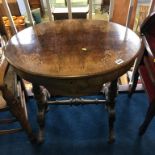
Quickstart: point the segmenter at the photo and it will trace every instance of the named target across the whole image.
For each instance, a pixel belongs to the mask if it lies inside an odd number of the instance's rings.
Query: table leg
[[[112,81],[109,86],[108,89],[108,91],[106,95],[107,97],[107,107],[109,115],[109,137],[108,141],[109,143],[113,143],[115,140],[114,128],[115,116],[115,98],[117,95],[117,88],[118,90],[117,86],[117,83],[118,79],[115,79],[117,80]]]
[[[42,87],[38,85],[34,84],[33,85],[33,91],[35,99],[37,100],[38,110],[37,118],[39,126],[38,138],[38,142],[41,143],[44,141],[44,134],[45,118],[45,114],[47,107],[46,97]]]

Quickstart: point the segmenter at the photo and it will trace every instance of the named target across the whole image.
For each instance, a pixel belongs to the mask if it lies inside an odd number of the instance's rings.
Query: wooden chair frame
[[[139,55],[135,64],[134,70],[133,73],[133,82],[134,83],[130,84],[129,95],[129,97],[131,97],[136,88],[138,80],[139,75],[140,76],[146,92],[148,94],[149,102],[149,107],[146,114],[145,118],[142,124],[139,129],[139,135],[143,135],[148,127],[152,119],[155,115],[155,96],[151,94],[155,94],[155,70],[153,65],[152,67],[153,59],[151,60],[149,55],[151,55],[152,59],[154,56],[154,55],[150,47],[146,37],[147,36],[149,35],[151,29],[149,28],[153,25],[155,25],[155,13],[152,13],[145,19],[141,26],[140,31],[141,29],[142,42],[142,46],[143,50],[140,51],[142,51]]]
[[[0,124],[6,124],[11,123],[17,121],[20,123],[21,127],[21,128],[12,129],[4,130],[0,130],[0,135],[5,134],[9,134],[24,130],[27,134],[29,138],[31,141],[35,141],[35,137],[33,133],[32,134],[32,129],[28,120],[27,110],[26,106],[26,102],[24,92],[22,89],[21,83],[20,81],[22,80],[17,80],[19,79],[15,78],[15,85],[17,82],[17,97],[8,89],[6,84],[5,84],[4,80],[9,68],[9,65],[7,61],[4,56],[5,55],[2,55],[0,65],[0,89],[2,93],[2,96],[6,102],[6,106],[0,109],[0,112],[8,111],[9,110],[14,117],[15,118],[7,119],[0,120]],[[15,77],[17,77],[16,74]]]

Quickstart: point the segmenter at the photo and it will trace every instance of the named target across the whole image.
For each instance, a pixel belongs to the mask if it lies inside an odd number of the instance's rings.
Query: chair
[[[134,71],[133,82],[130,87],[129,94],[130,98],[131,97],[137,85],[138,79],[139,75],[140,76],[145,90],[148,96],[149,101],[149,105],[144,121],[140,127],[139,130],[139,135],[143,135],[145,132],[155,114],[155,63],[154,65],[155,59],[155,28],[154,30],[155,24],[155,13],[153,13],[146,18],[141,26],[140,30],[142,37],[144,48],[144,49],[140,55],[139,55],[137,63]]]
[[[15,75],[13,71],[13,70],[10,69],[6,60],[4,56],[2,56],[0,60],[0,113],[8,111],[13,115],[13,118],[0,120],[0,126],[1,124],[5,124],[12,123],[17,121],[20,123],[21,127],[22,128],[6,129],[0,130],[0,135],[5,134],[9,134],[16,133],[16,132],[24,130],[27,134],[30,140],[33,141],[35,140],[35,136],[33,135],[32,130],[28,121],[27,111],[25,101],[24,92],[21,85],[20,84],[20,79],[15,78],[15,80],[12,80],[10,77],[15,77],[12,75]],[[7,81],[7,82],[12,84],[13,83],[15,84],[16,79],[17,81],[17,88],[14,94],[10,89],[9,89],[5,83],[6,83],[6,78],[7,74],[9,74],[9,81]],[[17,98],[15,95],[17,91]],[[14,88],[16,88],[15,86]]]
[[[132,29],[133,29],[134,25],[135,17],[136,16],[137,2],[139,0],[133,0],[133,5],[130,6],[130,0],[115,0],[113,6],[112,12],[113,12],[111,16],[110,14],[110,21],[118,23],[122,25],[126,25],[128,19],[129,9],[131,12],[130,11],[131,15],[131,16],[129,20],[129,24],[128,27]]]

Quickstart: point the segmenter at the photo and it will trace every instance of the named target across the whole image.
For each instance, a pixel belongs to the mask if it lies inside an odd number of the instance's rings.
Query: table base
[[[108,111],[109,117],[108,115],[109,125],[109,134],[108,141],[109,143],[113,143],[115,140],[114,126],[115,118],[115,99],[117,95],[117,83],[118,79],[115,80],[105,86],[105,92],[106,100],[90,100],[78,98],[75,98],[67,100],[62,100],[48,101],[48,92],[42,87],[38,85],[34,84],[33,85],[33,90],[34,96],[37,101],[38,111],[37,118],[39,126],[38,137],[38,143],[42,143],[44,140],[44,136],[45,118],[45,114],[47,110],[49,104],[62,105],[62,104],[69,105],[67,104],[74,105],[93,104],[101,104],[105,103],[106,107]]]

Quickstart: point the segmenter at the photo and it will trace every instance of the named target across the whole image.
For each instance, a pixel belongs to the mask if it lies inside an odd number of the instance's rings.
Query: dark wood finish
[[[87,17],[88,10],[87,12],[83,12],[79,13],[80,12],[76,13],[72,13],[72,18],[75,19],[86,19]],[[68,13],[52,13],[54,17],[54,20],[57,20],[68,19]]]
[[[33,9],[37,8],[41,8],[41,4],[40,0],[28,0],[29,2],[30,7]]]
[[[106,105],[108,110],[109,116],[109,143],[113,143],[115,139],[114,129],[115,115],[115,99],[117,95],[117,91],[118,89],[117,85],[118,79],[116,79],[114,80],[110,83],[108,87],[108,91],[106,92],[105,93],[107,99],[107,103]]]
[[[10,64],[17,70],[17,72],[27,80],[33,83],[42,84],[50,90],[60,95],[69,95],[77,96],[86,95],[100,91],[103,82],[107,82],[111,79],[115,79],[128,69],[129,69],[138,53],[140,46],[140,42],[139,38],[135,33],[128,29],[127,37],[125,39],[125,27],[116,24],[103,21],[72,20],[65,20],[63,21],[57,21],[49,23],[43,23],[36,26],[34,28],[30,27],[19,33],[10,40],[7,45],[5,55]],[[124,62],[119,65],[117,65],[115,61],[121,58]],[[92,80],[98,81],[97,85],[88,80]],[[23,37],[27,33],[27,38]],[[104,78],[101,76],[104,75]]]
[[[142,44],[140,52],[135,62],[134,68],[132,74],[131,80],[129,84],[129,95],[128,93],[129,97],[131,97],[137,86],[138,79],[139,75],[138,70],[139,66],[142,62],[142,60],[144,55],[145,49],[146,51],[144,43],[146,39],[145,38],[143,35],[142,40]]]
[[[140,28],[140,31],[143,36],[143,33],[146,37],[147,35],[148,34],[153,34],[154,32],[153,27],[154,29],[155,22],[154,18],[155,20],[155,12],[153,13],[145,18],[145,19],[142,24]]]
[[[155,91],[155,87],[151,80],[150,76],[149,78],[149,73],[145,65],[145,63],[140,65],[139,66],[138,71],[136,73],[134,77],[134,79],[133,84],[131,88],[132,88],[129,95],[131,96],[129,97],[131,97],[134,91],[137,84],[138,78],[140,76],[143,83],[143,85],[148,96],[149,102],[149,106],[147,112],[145,116],[145,118],[139,129],[139,135],[143,135],[147,129],[149,125],[155,114],[155,96],[154,98]],[[145,57],[146,59],[149,57]]]
[[[102,0],[102,3],[105,5],[109,5],[110,4],[110,0]]]
[[[39,24],[34,27],[28,28],[14,36],[7,44],[5,55],[8,61],[14,68],[18,75],[27,80],[32,82],[34,94],[38,102],[38,121],[40,126],[39,137],[41,142],[43,139],[43,133],[45,118],[45,111],[47,107],[45,95],[42,89],[40,89],[40,85],[46,87],[52,95],[59,94],[57,95],[76,96],[90,95],[101,91],[103,83],[112,82],[109,88],[109,118],[109,134],[109,142],[114,140],[113,132],[114,118],[114,107],[115,103],[114,100],[117,90],[117,78],[126,72],[132,65],[140,49],[141,43],[139,37],[132,31],[128,28],[126,34],[126,28],[120,25],[104,21],[72,20],[64,20],[62,21],[58,21]],[[123,60],[123,62],[119,64],[115,62],[119,59]],[[26,35],[26,38],[22,37]]]
[[[149,102],[149,106],[144,120],[142,124],[139,129],[139,135],[143,135],[148,127],[151,121],[155,115],[155,95],[154,97],[155,91],[155,65],[154,67],[155,60],[155,56],[154,52],[155,48],[155,44],[154,40],[155,36],[155,32],[154,28],[155,24],[155,14],[152,14],[146,18],[143,23],[141,27],[141,32],[143,43],[144,48],[141,52],[138,58],[138,60],[135,66],[136,66],[134,70],[133,83],[130,87],[129,96],[131,97],[134,92],[137,85],[139,75],[141,77],[145,90],[148,95]]]
[[[13,16],[16,16],[21,15],[20,12],[19,7],[17,1],[18,0],[7,0],[9,7]],[[6,16],[6,13],[2,3],[2,0],[0,0],[0,6],[1,16]]]
[[[38,114],[37,118],[38,116],[38,121],[40,129],[40,131],[38,135],[38,141],[41,142],[44,140],[44,134],[45,118],[45,114],[47,106],[44,93],[43,92],[42,86],[41,88],[39,85],[37,85],[33,84],[33,90],[36,101],[37,99],[38,105]]]

